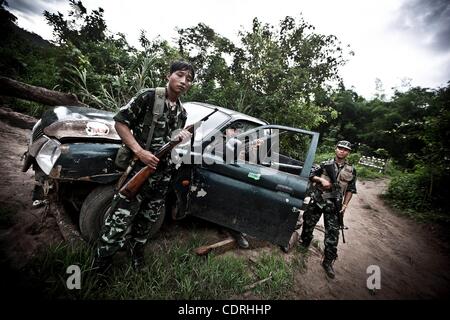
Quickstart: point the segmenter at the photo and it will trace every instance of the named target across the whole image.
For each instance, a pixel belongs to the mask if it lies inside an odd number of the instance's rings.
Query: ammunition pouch
[[[122,144],[122,145],[118,150],[115,160],[115,165],[120,169],[125,170],[129,165],[130,161],[132,157],[132,152],[126,145]]]

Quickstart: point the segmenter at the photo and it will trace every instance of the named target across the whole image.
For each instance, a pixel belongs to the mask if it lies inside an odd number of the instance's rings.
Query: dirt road
[[[297,275],[296,280],[296,296],[314,299],[419,299],[448,298],[450,291],[450,263],[448,245],[442,242],[428,227],[419,224],[407,218],[394,213],[379,197],[385,190],[387,186],[387,180],[357,182],[358,194],[354,196],[345,217],[345,224],[350,228],[345,232],[346,244],[340,243],[338,250],[338,259],[335,263],[336,279],[329,281],[324,274],[320,265],[321,259],[321,249],[311,248],[308,261],[306,273]],[[367,270],[369,266],[378,266],[381,275],[380,280],[381,289],[370,291],[367,287],[367,278],[375,273],[371,269]],[[315,236],[322,246],[323,233],[315,229]]]
[[[32,169],[25,173],[21,171],[22,166],[21,157],[26,150],[29,137],[31,130],[23,129],[7,124],[0,117],[0,166],[1,170],[0,187],[0,213],[8,218],[2,218],[3,223],[0,227],[0,256],[4,261],[0,261],[18,268],[22,267],[27,261],[40,247],[62,240],[56,221],[51,215],[46,215],[43,208],[32,208],[31,195],[34,184],[34,177]]]
[[[332,280],[327,279],[320,265],[323,233],[319,230],[315,231],[318,247],[311,248],[307,260],[307,271],[296,275],[294,289],[286,298],[291,299],[413,299],[448,298],[450,287],[450,263],[448,245],[431,232],[429,228],[394,213],[378,196],[386,189],[387,180],[358,182],[358,193],[354,198],[346,214],[346,225],[350,228],[346,232],[346,244],[340,243],[338,251],[339,257],[335,264],[336,279]],[[33,183],[32,171],[22,174],[20,158],[25,150],[30,130],[9,126],[0,117],[0,166],[2,174],[0,181],[0,205],[2,214],[7,213],[13,215],[10,224],[0,226],[0,243],[3,262],[19,268],[34,254],[39,247],[62,240],[55,221],[51,216],[43,220],[44,209],[32,209],[31,204],[31,194]],[[368,276],[367,268],[372,265],[379,266],[381,289],[370,292],[366,285]]]

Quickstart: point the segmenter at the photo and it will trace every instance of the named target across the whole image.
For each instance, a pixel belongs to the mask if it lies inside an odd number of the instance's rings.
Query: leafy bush
[[[330,160],[328,159],[333,159],[335,155],[334,152],[327,152],[319,153],[320,152],[316,153],[314,163],[320,164],[322,161]]]
[[[384,174],[379,172],[378,169],[374,169],[366,166],[359,165],[355,165],[355,167],[357,174],[358,179],[374,179],[381,178],[385,176]]]
[[[8,106],[12,107],[13,110],[17,112],[23,113],[29,115],[33,117],[40,118],[45,111],[48,110],[48,106],[47,106],[31,101],[13,98],[8,98]]]
[[[445,188],[445,181],[449,181],[443,177],[433,177],[430,171],[423,167],[419,167],[413,172],[404,172],[393,177],[391,181],[387,192],[385,196],[395,207],[402,209],[404,213],[420,221],[433,221],[437,222],[450,223],[450,217],[448,213],[448,202],[442,192]]]
[[[84,101],[101,109],[115,111],[128,102],[136,93],[145,88],[155,87],[155,79],[152,71],[155,59],[151,56],[143,58],[140,64],[128,70],[118,67],[118,75],[99,75],[94,73],[90,73],[85,69],[79,69],[74,65],[70,65],[66,68],[73,75],[67,81],[75,87]],[[97,89],[91,88],[90,83],[95,78],[95,82],[101,86]]]
[[[406,208],[421,210],[427,208],[429,205],[427,197],[428,192],[427,183],[429,181],[429,177],[426,172],[422,172],[409,173],[405,173],[402,175],[397,176],[392,179],[387,192],[387,196],[395,202],[400,203]]]
[[[355,165],[356,165],[361,157],[361,154],[357,152],[353,152],[348,155],[347,160],[350,164]]]

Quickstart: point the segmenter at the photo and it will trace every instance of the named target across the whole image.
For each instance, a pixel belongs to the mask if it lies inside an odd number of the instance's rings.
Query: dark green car
[[[172,153],[171,158],[178,170],[166,202],[166,206],[152,232],[157,233],[167,213],[176,220],[191,215],[247,234],[286,247],[294,230],[309,184],[308,178],[313,162],[319,134],[299,129],[269,124],[259,119],[226,108],[220,109],[198,127],[191,142],[177,147]],[[89,241],[95,240],[112,198],[116,183],[122,173],[114,164],[114,159],[121,142],[114,128],[113,113],[80,107],[57,107],[45,113],[33,130],[23,170],[27,171],[32,164],[37,177],[45,182],[46,190],[58,190],[61,198],[79,212],[79,225],[82,236]],[[200,103],[184,103],[188,116],[187,125],[194,123],[218,107]]]

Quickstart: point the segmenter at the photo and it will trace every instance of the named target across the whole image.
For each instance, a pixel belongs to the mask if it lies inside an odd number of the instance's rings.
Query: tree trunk
[[[75,105],[78,106],[88,106],[81,102],[80,102],[75,94],[64,93],[40,87],[30,85],[5,77],[0,77],[0,95],[13,97],[36,102],[52,106],[62,105],[71,106]]]
[[[18,127],[24,129],[30,129],[30,131],[38,120],[36,118],[23,114],[16,112],[9,108],[3,107],[4,106],[0,107],[0,120],[5,122],[12,126]]]

